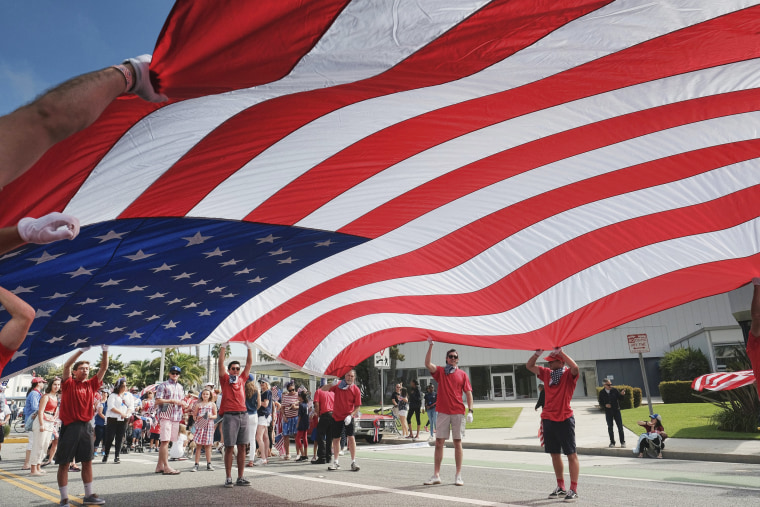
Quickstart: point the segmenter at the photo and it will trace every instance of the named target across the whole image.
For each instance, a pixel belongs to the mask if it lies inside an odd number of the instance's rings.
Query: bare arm
[[[102,383],[107,371],[109,362],[108,353],[107,348],[103,348],[102,355],[100,366],[97,375],[97,377],[101,383]]]
[[[19,234],[17,226],[9,226],[11,227],[0,228],[0,255],[17,248],[25,243]]]
[[[533,355],[529,359],[526,364],[526,368],[537,376],[540,372],[540,367],[536,366],[536,362],[542,353],[542,349],[537,349]]]
[[[468,412],[473,410],[473,398],[472,391],[466,391],[466,400],[468,408]]]
[[[247,379],[250,373],[253,361],[253,344],[249,342],[246,342],[247,348],[248,348],[246,362],[244,370],[242,375],[244,379]]]
[[[0,287],[0,303],[7,311],[12,318],[0,329],[0,343],[9,350],[16,351],[22,344],[32,323],[35,316],[35,310],[20,298],[4,288]]]
[[[62,376],[62,385],[65,380],[71,377],[71,370],[72,366],[78,359],[82,354],[85,350],[79,349],[70,356],[68,360],[64,363],[63,367]]]
[[[425,361],[425,365],[431,374],[435,373],[437,369],[436,365],[432,363],[431,359],[434,342],[429,339],[429,348],[426,354]]]
[[[125,91],[125,77],[115,68],[107,68],[74,78],[49,91],[33,102],[16,110],[0,119],[0,138],[3,142],[0,146],[0,189],[29,169],[54,144],[91,125],[114,99]]]
[[[575,376],[579,375],[579,368],[576,362],[560,348],[559,353],[564,360],[566,364],[569,368],[572,375]]]
[[[228,373],[224,364],[226,349],[227,344],[225,343],[220,347],[218,359],[218,370],[220,379]]]

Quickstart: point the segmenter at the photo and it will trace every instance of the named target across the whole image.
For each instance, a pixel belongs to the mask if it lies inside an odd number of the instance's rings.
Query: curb
[[[760,464],[760,455],[707,453],[679,451],[671,451],[666,448],[663,452],[664,459],[677,460],[720,462],[750,464]],[[463,449],[497,450],[505,451],[545,453],[543,447],[537,445],[517,444],[503,444],[468,442],[464,440]],[[635,458],[631,448],[613,448],[577,447],[577,455],[598,456],[608,456],[626,458]],[[398,444],[407,443],[409,440],[388,439],[388,444]],[[453,442],[446,440],[446,447],[453,448]]]
[[[28,437],[6,437],[3,443],[6,444],[16,444],[20,443],[27,444],[28,442]]]

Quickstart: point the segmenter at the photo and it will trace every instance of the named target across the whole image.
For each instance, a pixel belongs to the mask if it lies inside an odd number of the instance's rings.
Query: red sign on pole
[[[648,341],[647,334],[633,334],[627,336],[630,353],[646,353],[650,352]]]

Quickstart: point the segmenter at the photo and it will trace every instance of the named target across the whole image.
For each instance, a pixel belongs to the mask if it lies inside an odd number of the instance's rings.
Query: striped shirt
[[[183,400],[184,396],[184,390],[182,385],[169,379],[158,386],[156,390],[156,400]],[[178,421],[182,421],[183,415],[183,409],[181,405],[167,404],[157,404],[158,408],[158,418],[163,420]]]
[[[281,403],[284,415],[286,417],[290,419],[298,416],[298,410],[299,398],[297,393],[284,392],[281,399]],[[292,406],[295,405],[295,408]]]

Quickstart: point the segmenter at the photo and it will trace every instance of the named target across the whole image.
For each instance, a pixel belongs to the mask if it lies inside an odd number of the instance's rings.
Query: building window
[[[740,371],[746,369],[747,365],[743,364],[742,359],[747,356],[744,352],[744,344],[737,342],[735,343],[727,343],[714,345],[714,353],[716,364],[716,369],[718,372],[731,371]]]

